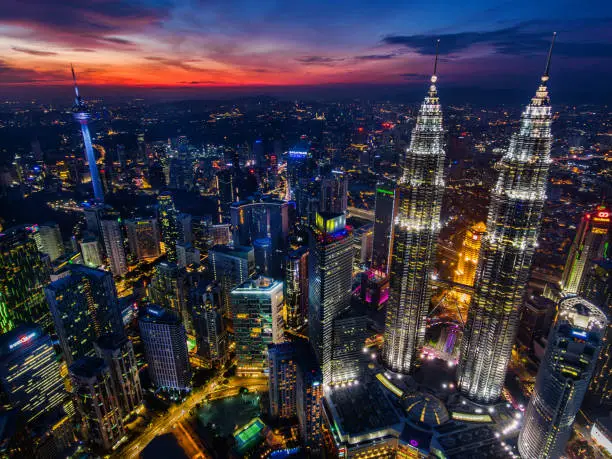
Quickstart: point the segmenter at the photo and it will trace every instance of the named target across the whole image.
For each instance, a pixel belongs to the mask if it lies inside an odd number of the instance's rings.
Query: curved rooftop
[[[424,424],[431,426],[435,426],[443,424],[450,419],[449,413],[442,401],[433,395],[418,392],[407,396],[403,402],[407,416],[411,421]]]

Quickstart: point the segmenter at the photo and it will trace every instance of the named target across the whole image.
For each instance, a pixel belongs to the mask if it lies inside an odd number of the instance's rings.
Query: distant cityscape
[[[314,101],[259,97],[204,101],[154,102],[130,98],[110,104],[79,89],[79,67],[72,68],[74,100],[58,107],[30,100],[0,104],[0,453],[2,457],[251,458],[603,458],[612,456],[612,250],[610,246],[612,179],[612,120],[608,106],[557,106],[554,102],[554,55],[552,43],[541,75],[533,75],[533,97],[516,106],[445,106],[444,71],[438,69],[438,54],[432,57],[432,74],[423,80],[423,99],[412,104],[363,100]]]

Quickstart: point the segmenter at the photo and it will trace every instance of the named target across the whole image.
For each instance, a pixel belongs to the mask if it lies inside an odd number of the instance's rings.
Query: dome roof
[[[449,420],[449,414],[442,401],[432,395],[419,392],[406,396],[404,402],[405,409],[408,417],[411,421],[426,424],[432,426],[443,424]]]

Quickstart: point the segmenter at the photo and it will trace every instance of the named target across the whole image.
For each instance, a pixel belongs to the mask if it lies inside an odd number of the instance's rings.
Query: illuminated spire
[[[542,77],[542,82],[546,82],[549,78],[549,74],[551,58],[554,44],[556,37],[556,32],[553,32],[553,35],[546,62],[545,71]]]
[[[73,79],[75,94],[75,102],[76,106],[81,104],[81,99],[79,93],[76,76],[74,68],[72,62],[71,65],[71,70]]]

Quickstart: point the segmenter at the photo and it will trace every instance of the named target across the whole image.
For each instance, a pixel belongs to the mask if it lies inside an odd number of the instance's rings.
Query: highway
[[[125,445],[117,455],[118,457],[127,458],[137,458],[151,441],[156,437],[167,432],[172,432],[174,427],[179,423],[189,417],[190,410],[194,409],[198,403],[204,402],[206,396],[210,394],[212,400],[233,396],[238,394],[240,387],[245,387],[252,391],[260,391],[267,390],[267,378],[245,378],[233,377],[229,378],[229,384],[223,386],[221,383],[225,378],[218,376],[209,381],[207,385],[190,394],[182,404],[173,406],[165,413],[161,416],[153,420],[151,425],[141,434],[130,441]],[[196,457],[208,457],[205,453],[200,451],[198,447]],[[183,425],[182,433],[186,437]]]

